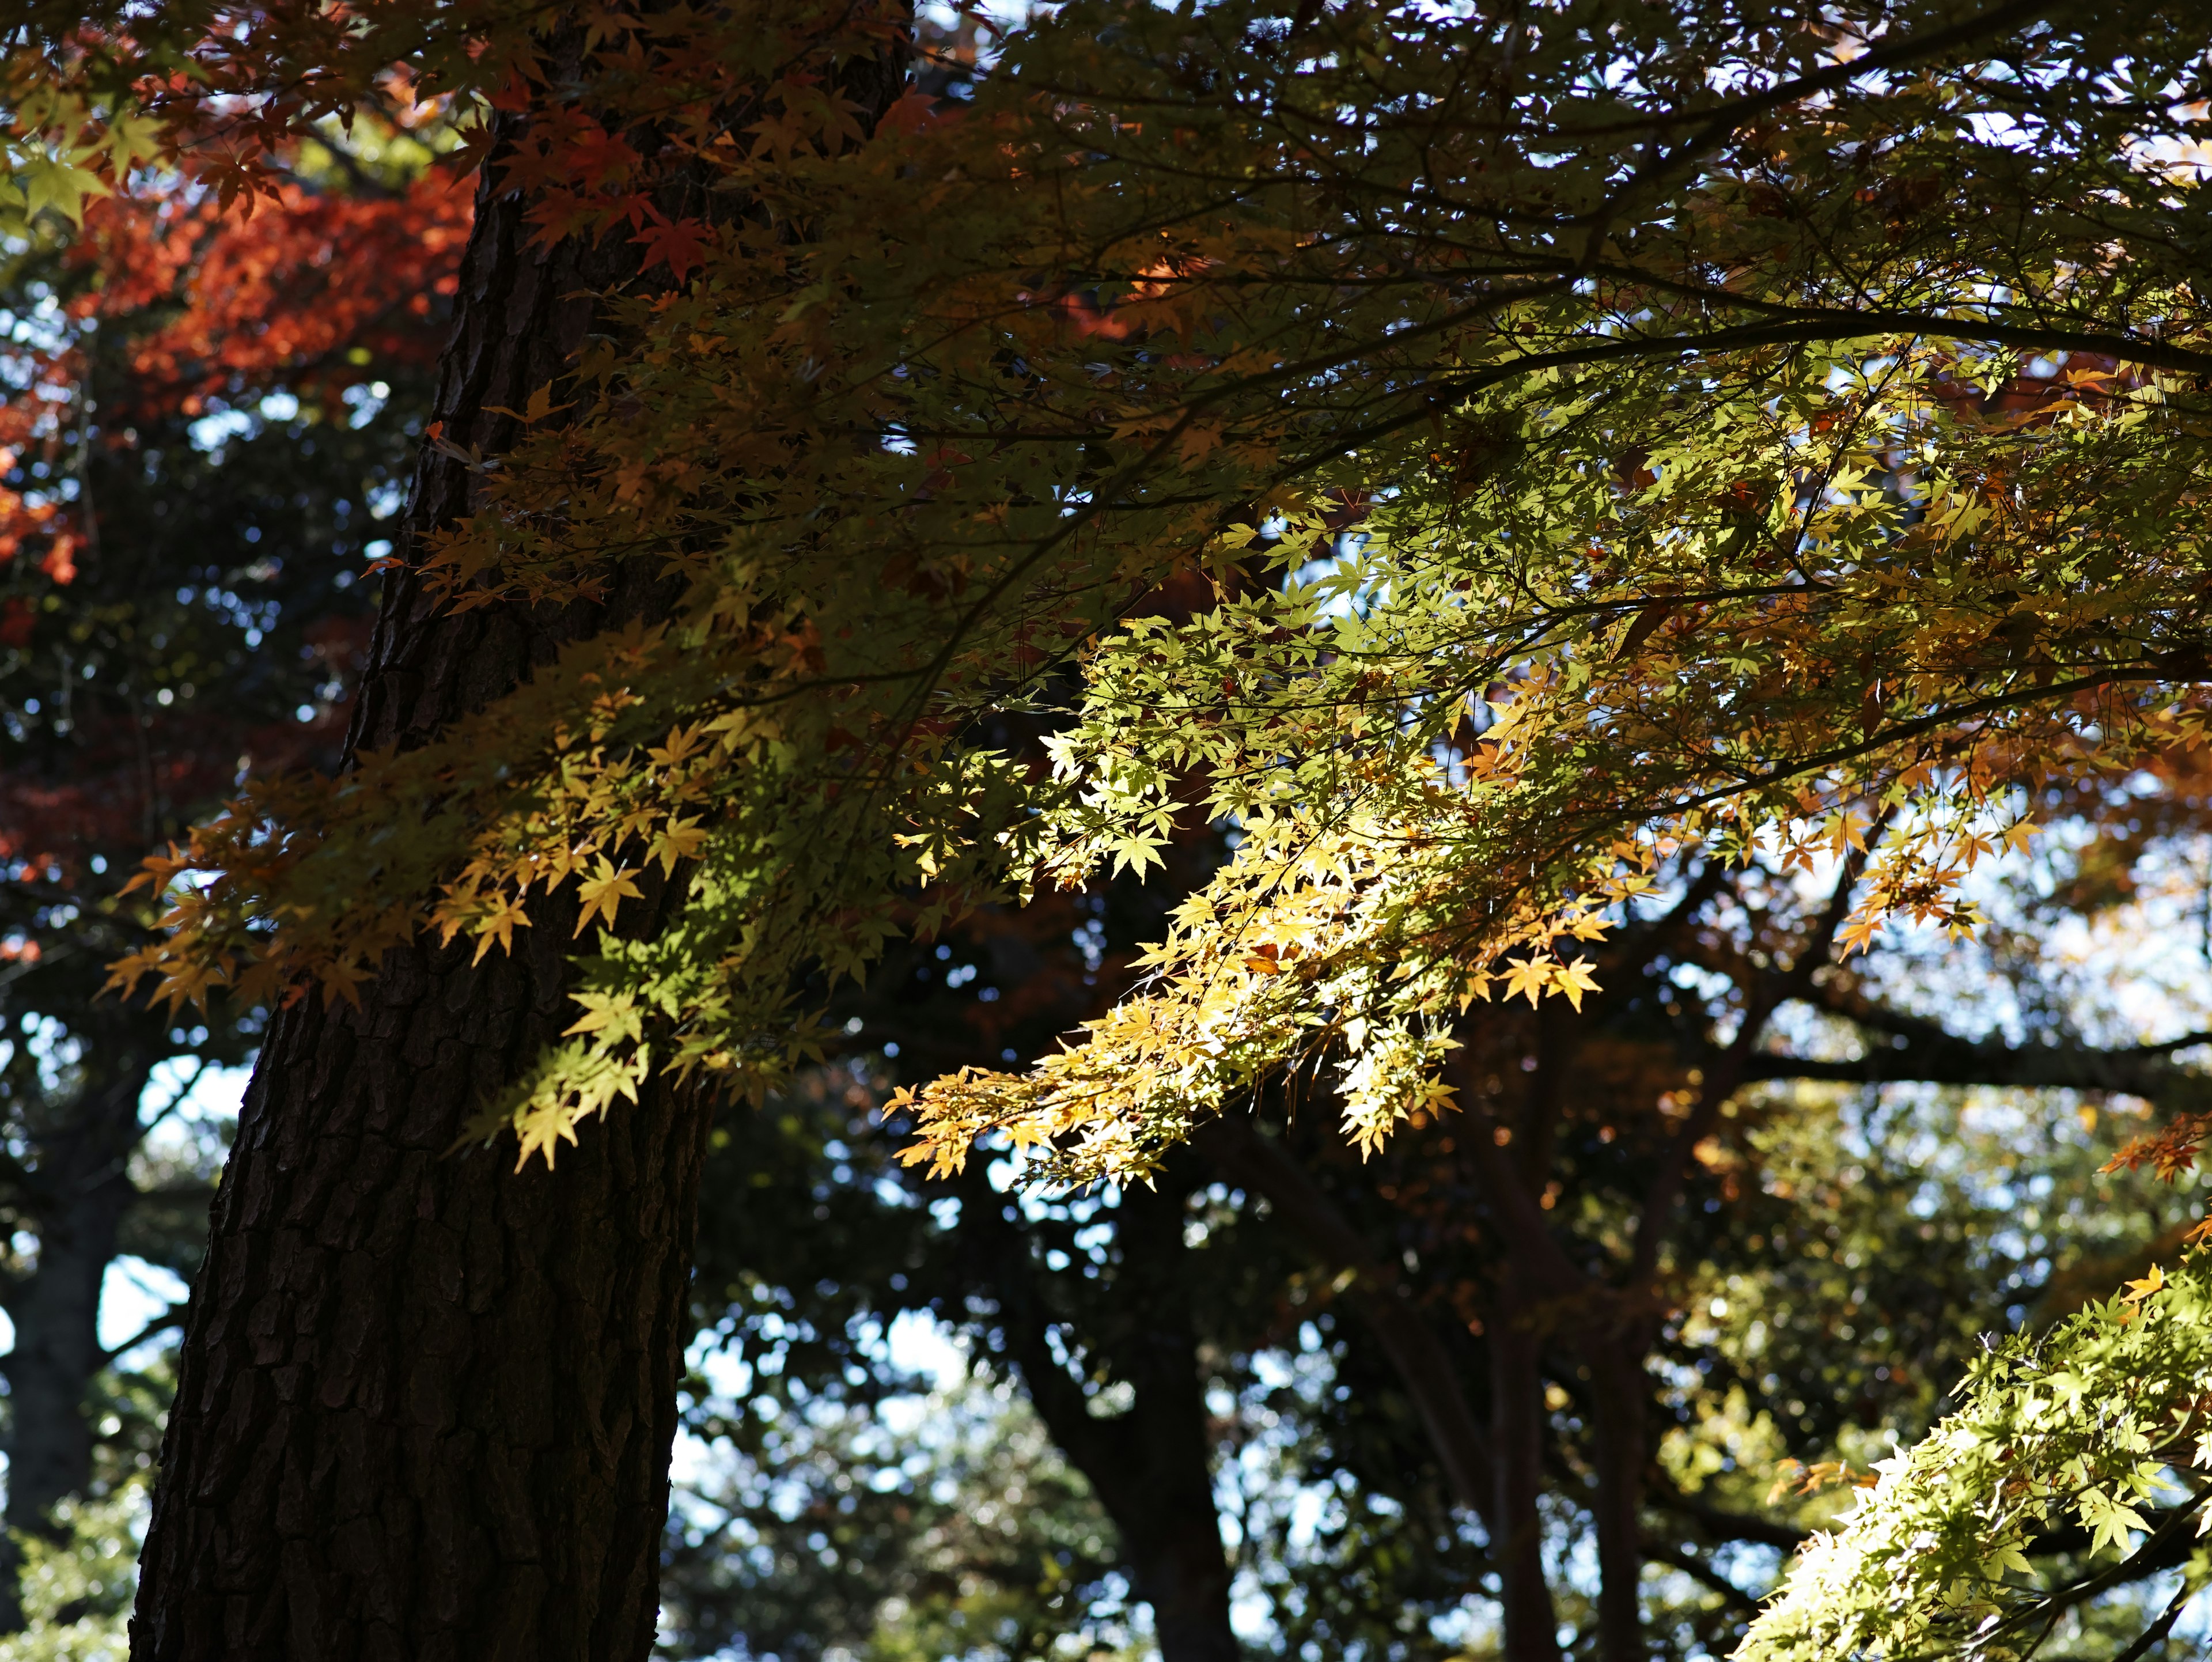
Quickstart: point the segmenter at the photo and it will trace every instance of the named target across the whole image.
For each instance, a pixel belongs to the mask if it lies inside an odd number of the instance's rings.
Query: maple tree
[[[57,34],[76,103],[14,94],[26,207],[134,156],[197,166],[240,203],[263,192],[258,148],[388,83],[480,94],[498,114],[478,247],[534,247],[590,305],[465,386],[438,432],[346,769],[258,782],[154,870],[171,932],[121,965],[120,984],[290,1003],[289,1066],[429,973],[533,974],[573,1003],[479,1076],[465,1131],[566,1172],[709,1086],[763,1087],[805,1050],[805,980],[857,974],[898,927],[935,928],[982,898],[1150,860],[1183,813],[1228,821],[1238,846],[1153,955],[1159,983],[1024,1075],[970,1072],[910,1096],[923,1160],[949,1172],[983,1134],[1048,1150],[1046,1177],[1136,1176],[1253,1088],[1331,1064],[1330,1092],[1364,1147],[1455,1100],[1480,1129],[1504,1132],[1464,1074],[1485,995],[1601,996],[1598,946],[1704,859],[1844,872],[1799,942],[1863,947],[1894,913],[1971,928],[1961,880],[2027,830],[2037,791],[2122,775],[2201,740],[2203,326],[2196,265],[2206,41],[2188,7],[2014,4],[1561,6],[1545,12],[1069,7],[1020,31],[957,111],[837,78],[903,51],[896,15],[390,4],[339,27],[319,7],[180,8],[169,33]],[[1630,1258],[1645,1264],[1750,1051],[1698,1084]],[[1040,703],[1073,658],[1082,689],[1048,772],[973,740],[985,717]],[[422,694],[407,658],[558,617],[530,649]],[[1518,1541],[1506,1600],[1509,1653],[1549,1653],[1534,1542]],[[1170,575],[1200,573],[1218,599],[1186,618],[1128,610]],[[1498,1411],[1533,1416],[1539,1367],[1523,1342]],[[482,363],[500,297],[485,289],[451,362]],[[1633,1644],[1633,1580],[1607,1591],[1608,1647]]]
[[[2124,907],[2130,860],[2201,836],[2201,790],[2185,772],[2170,787],[2044,802],[2056,846],[2024,892],[1986,886],[1978,971],[1929,941],[1820,965],[1801,995],[1727,1062],[1737,1023],[1804,923],[1804,899],[1771,870],[1714,871],[1674,920],[1650,919],[1603,950],[1603,997],[1490,1021],[1469,1038],[1473,1097],[1547,1157],[1486,1166],[1463,1114],[1404,1128],[1364,1163],[1334,1134],[1327,1095],[1270,1099],[1260,1155],[1207,1133],[1154,1175],[1185,1222],[1171,1249],[1109,1195],[1015,1207],[981,1172],[889,1182],[902,1133],[871,1123],[874,1069],[921,1080],[969,1054],[1034,1050],[1085,1005],[1070,947],[1142,941],[1158,927],[1127,877],[1097,934],[1054,906],[976,917],[931,949],[899,953],[834,1013],[860,1024],[847,1044],[896,1044],[896,1057],[805,1081],[757,1116],[733,1115],[708,1173],[698,1296],[714,1334],[744,1358],[763,1404],[715,1407],[699,1424],[750,1449],[817,1402],[890,1388],[866,1336],[902,1312],[928,1311],[1023,1381],[1066,1464],[1094,1482],[1140,1596],[1158,1547],[1238,1525],[1229,1562],[1283,1643],[1449,1656],[1452,1619],[1498,1598],[1497,1510],[1478,1469],[1520,1439],[1535,1453],[1550,1612],[1579,1651],[1596,1640],[1596,1525],[1626,1488],[1637,1538],[1633,1568],[1644,1644],[1668,1654],[1725,1654],[1770,1586],[1766,1555],[1832,1521],[1838,1464],[1864,1478],[1887,1431],[1923,1435],[1990,1329],[2036,1328],[2172,1253],[2195,1215],[2189,1198],[2096,1172],[2112,1141],[2084,1130],[2076,1090],[2136,1093],[2169,1110],[2203,1089],[2199,1068],[2172,1059],[2196,1035],[2142,1048],[2068,979],[2046,938]],[[2157,1614],[2128,1627],[2132,1597],[2180,1565],[2170,1529],[2123,1565],[2062,1513],[2032,1531],[2013,1594],[2094,1622],[2053,1637],[2072,1654],[2118,1653]],[[775,1513],[740,1509],[724,1538],[757,1606],[724,1604],[724,1641],[781,1630],[779,1602],[868,1546],[821,1477],[807,1478],[823,1567]],[[1190,1463],[1241,1505],[1154,1479],[1145,1507],[1115,1484],[1139,1461],[1147,1398],[1197,1370],[1219,1442]],[[1695,1100],[1695,1074],[1741,1064],[1747,1079],[1693,1151],[1648,1280],[1620,1275],[1650,1190]],[[1498,1427],[1490,1335],[1517,1315],[1538,1319],[1536,1413]],[[667,1593],[693,1634],[720,1598],[690,1543]],[[1641,1428],[1645,1470],[1607,1486],[1604,1422]],[[746,1555],[749,1525],[799,1560],[787,1583]],[[1548,1264],[1570,1284],[1531,1309],[1510,1272]],[[1119,1308],[1117,1286],[1164,1275],[1188,1294]],[[1832,1483],[1802,1497],[1775,1490],[1784,1453]],[[1911,1100],[1913,1081],[1981,1087],[1982,1105]],[[1316,1497],[1342,1517],[1313,1541],[1285,1527]],[[1984,1032],[1987,998],[2020,997],[2020,1031]],[[1157,1366],[1182,1322],[1197,1342],[1176,1366]],[[1213,1653],[1164,1628],[1164,1655]],[[1254,1460],[1283,1472],[1290,1497],[1255,1481]],[[1605,1390],[1590,1355],[1628,1352]],[[2117,941],[2150,925],[2108,916]]]
[[[633,548],[693,586],[680,622],[605,641],[440,744],[369,763],[345,796],[272,783],[178,857],[220,874],[183,901],[171,945],[128,967],[263,995],[307,973],[338,990],[424,918],[446,937],[510,947],[533,887],[572,886],[593,922],[611,922],[643,870],[734,860],[684,964],[597,967],[577,1039],[508,1110],[528,1152],[545,1152],[654,1068],[648,1020],[672,1020],[664,1060],[744,1075],[803,957],[849,969],[883,936],[882,907],[842,904],[927,876],[956,905],[963,883],[1141,855],[1164,811],[1157,770],[1117,778],[1106,761],[1156,746],[1210,770],[1209,807],[1249,820],[1235,878],[1268,889],[1267,793],[1362,804],[1309,853],[1316,899],[1359,880],[1366,837],[1432,837],[1440,888],[1417,904],[1485,923],[1449,957],[1525,991],[1576,983],[1549,944],[1628,892],[1668,836],[1735,839],[1792,824],[1804,858],[1896,781],[1913,812],[1880,864],[1865,925],[1896,905],[1942,914],[1950,880],[1990,844],[1976,813],[2033,756],[2066,759],[2094,709],[2103,767],[2182,719],[2158,699],[2187,665],[2186,551],[2099,567],[2172,531],[2189,491],[2187,288],[2148,229],[2192,200],[2161,144],[2195,143],[2187,82],[2201,42],[2146,13],[2156,100],[2090,97],[2100,40],[2043,24],[2015,41],[2002,10],[1841,58],[1713,113],[1667,177],[1603,207],[1539,206],[1638,153],[1607,123],[1620,94],[1552,110],[1561,163],[1496,168],[1504,233],[1484,259],[1549,271],[1568,222],[1600,228],[1560,277],[1498,278],[1458,248],[1460,204],[1414,194],[1374,277],[1358,213],[1405,197],[1405,161],[1268,161],[1319,138],[1281,128],[1265,88],[1346,75],[1346,108],[1379,68],[1286,55],[1267,30],[1208,13],[1209,92],[1146,81],[1192,43],[1130,50],[1038,136],[1098,142],[1105,157],[974,178],[970,134],[1027,110],[1019,50],[967,114],[827,155],[798,143],[801,109],[766,119],[726,184],[808,217],[805,246],[694,222],[715,275],[616,305],[641,344],[580,359],[579,391],[606,390],[558,423],[550,395],[520,414],[540,426],[481,477],[481,506],[428,554],[424,581],[460,608],[599,594]],[[963,719],[1109,615],[1129,581],[1188,561],[1294,571],[1354,518],[1364,551],[1288,587],[1261,584],[1178,637],[1212,642],[1205,675],[1256,684],[1186,709],[1131,632],[1090,661],[1094,710],[1066,752],[1085,788],[1034,821],[1006,807],[1025,787],[952,740]],[[546,235],[647,222],[629,147],[600,127],[533,139],[516,167]],[[1654,82],[1766,47],[1824,63],[1829,37],[1733,15],[1673,21],[1646,44]],[[1972,138],[1985,60],[1890,75],[1889,54],[1941,56],[1979,31],[2033,57],[2004,118],[2067,133],[2041,148]],[[1428,831],[1412,760],[1471,721],[1468,837]],[[1398,143],[1490,145],[1411,24],[1404,96],[1443,100]],[[1954,389],[2014,370],[2021,350],[2073,354],[2051,397],[1996,419]],[[1245,172],[1275,182],[1188,242],[1150,230]],[[1513,70],[1532,87],[1571,86],[1583,39],[1570,20]],[[1024,287],[1089,231],[1119,235],[1051,305]],[[2081,192],[2118,202],[2093,234],[2130,253],[2093,283],[2081,272]],[[385,849],[378,815],[435,800],[443,835]],[[2021,205],[2002,240],[1961,245],[1964,204],[1990,196]],[[1309,771],[1363,761],[1374,782],[1268,768],[1295,720]],[[1164,99],[1197,127],[1110,117],[1115,99]],[[1361,734],[1368,707],[1413,699],[1428,722]],[[1742,643],[1712,676],[1679,673],[1698,637]],[[1040,54],[1100,27],[1073,15],[1022,40]],[[507,759],[551,731],[562,755],[524,779]],[[1817,161],[1778,136],[1790,109],[1824,134]],[[1428,696],[1448,655],[1474,706]],[[1219,171],[1186,180],[1168,159],[1195,145]],[[955,188],[909,190],[939,149]],[[1418,1060],[1377,1061],[1378,1102]],[[1342,234],[1300,226],[1342,196]],[[895,244],[902,213],[948,234]],[[740,806],[773,775],[775,819]],[[839,936],[770,923],[836,916]],[[1019,848],[959,830],[1006,824]]]
[[[1159,908],[1206,875],[1180,849],[1165,897],[1134,885],[970,920],[930,948],[894,951],[866,989],[832,1003],[847,1045],[896,1044],[895,1058],[829,1074],[730,1122],[708,1178],[698,1295],[712,1333],[744,1358],[761,1404],[717,1406],[699,1425],[750,1450],[820,1402],[890,1388],[866,1336],[902,1312],[928,1311],[1023,1381],[1066,1463],[1093,1478],[1139,1593],[1168,1594],[1164,1546],[1239,1525],[1227,1568],[1260,1576],[1284,1642],[1458,1654],[1421,1630],[1498,1596],[1497,1513],[1480,1470],[1516,1439],[1535,1453],[1547,1562],[1570,1566],[1626,1491],[1636,1562],[1607,1577],[1637,1590],[1643,1643],[1690,1655],[1729,1650],[1766,1587],[1759,1553],[1797,1545],[1834,1495],[1769,1492],[1784,1452],[1827,1474],[1881,1458],[1876,1428],[1921,1434],[1990,1327],[2038,1326],[2175,1250],[2192,1211],[2097,1168],[2112,1142],[2084,1134],[2076,1091],[2134,1093],[2170,1110],[2203,1088],[2189,1032],[2149,1046],[2111,1035],[2045,939],[2124,905],[2134,864],[2202,835],[2202,782],[2185,767],[2162,782],[2045,799],[2054,849],[2024,894],[2002,886],[1970,971],[1931,944],[1813,965],[1791,1006],[1740,1030],[1820,910],[1772,868],[1708,871],[1672,917],[1650,918],[1602,949],[1603,997],[1483,1024],[1465,1084],[1528,1159],[1486,1166],[1458,1114],[1404,1129],[1365,1163],[1332,1134],[1325,1092],[1261,1135],[1262,1158],[1207,1132],[1152,1178],[1183,1215],[1185,1239],[1169,1250],[1109,1196],[1015,1207],[980,1171],[890,1181],[902,1133],[871,1123],[875,1068],[916,1080],[1005,1045],[1025,1055],[1123,983],[1112,950],[1157,934]],[[866,1525],[814,1475],[799,1520],[738,1507],[722,1538],[757,1610],[730,1598],[689,1538],[667,1596],[702,1654],[725,1641],[807,1643],[769,1612],[816,1576],[860,1573]],[[2079,1612],[2124,1650],[2132,1594],[2175,1568],[2171,1530],[2124,1566],[2057,1517],[2025,1542],[2034,1571],[2014,1592]],[[1195,1488],[1152,1480],[1142,1507],[1118,1483],[1163,1437],[1140,1405],[1198,1370],[1221,1446],[1194,1456]],[[1539,1320],[1537,1413],[1498,1427],[1489,1335],[1517,1315]],[[1279,1504],[1246,1464],[1281,1439],[1290,1480],[1350,1514],[1317,1544],[1269,1537]],[[1972,1106],[1826,1100],[1838,1084],[1891,1093],[1916,1080],[2008,1094],[1998,1125],[1968,1129]],[[1691,1152],[1677,1144],[1701,1074],[1723,1065],[1746,1079]],[[1597,1588],[1569,1568],[1546,1578],[1553,1621],[1593,1641]],[[1604,1422],[1639,1427],[1647,1466],[1607,1496]],[[1985,1032],[1976,973],[2023,1000],[2021,1032]],[[1507,1269],[1547,1263],[1570,1283],[1531,1309]],[[1679,1160],[1680,1210],[1650,1229],[1650,1182]],[[1119,1309],[1117,1286],[1165,1275],[1190,1292]],[[788,1583],[741,1546],[755,1528],[798,1560]],[[1639,1226],[1656,1251],[1647,1278],[1620,1274]],[[1200,1632],[1160,1629],[1164,1655],[1208,1655]],[[1261,1387],[1287,1349],[1312,1384]],[[1595,1386],[1590,1352],[1627,1352],[1607,1391]],[[1208,1467],[1244,1504],[1222,1511],[1203,1480]],[[1913,1148],[1921,1138],[1968,1155],[1963,1169]],[[1163,1370],[1182,1323],[1197,1343]],[[793,1538],[811,1518],[828,1544]]]

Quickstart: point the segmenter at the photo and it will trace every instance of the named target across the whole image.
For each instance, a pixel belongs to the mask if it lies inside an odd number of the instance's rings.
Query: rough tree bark
[[[357,1009],[305,1001],[271,1022],[215,1206],[208,1260],[192,1301],[132,1629],[135,1662],[315,1662],[379,1659],[623,1662],[650,1649],[698,1190],[712,1107],[702,1093],[652,1086],[563,1153],[556,1170],[510,1171],[505,1157],[447,1153],[473,1106],[523,1068],[571,1020],[563,921],[550,905],[510,958],[416,945],[390,953]],[[623,238],[533,247],[520,197],[496,189],[497,167],[485,169],[434,413],[457,446],[500,451],[532,390],[560,379],[594,318],[588,294],[634,275],[638,252]],[[605,608],[553,615],[506,606],[441,615],[404,571],[386,595],[348,749],[417,744],[514,686],[578,635],[659,604],[651,590],[617,591]],[[413,536],[465,510],[470,476],[447,455],[425,452],[407,520]],[[896,98],[906,65],[889,57],[841,64],[836,79],[867,116]],[[648,892],[641,928],[662,898]]]
[[[516,1075],[568,1020],[562,929],[550,916],[515,955],[469,968],[463,953],[417,945],[390,953],[358,1010],[308,1000],[273,1020],[215,1206],[208,1262],[192,1301],[132,1631],[142,1662],[234,1659],[627,1658],[649,1647],[696,1190],[708,1113],[695,1093],[656,1090],[585,1137],[555,1171],[511,1172],[507,1157],[447,1153],[480,1098]],[[627,247],[530,247],[520,200],[483,187],[435,412],[459,441],[498,449],[511,430],[487,405],[520,406],[533,388],[558,378],[592,314],[577,291],[623,277]],[[404,575],[386,600],[349,748],[413,743],[507,691],[592,618],[497,609],[441,618]],[[408,525],[416,536],[464,508],[469,476],[433,453],[419,469]]]

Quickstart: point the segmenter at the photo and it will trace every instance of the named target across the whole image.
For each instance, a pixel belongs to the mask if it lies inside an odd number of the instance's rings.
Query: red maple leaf
[[[698,219],[686,218],[672,222],[648,204],[643,210],[651,222],[630,240],[645,250],[645,269],[665,262],[676,281],[681,283],[690,270],[702,265],[708,228]]]
[[[893,104],[878,120],[877,131],[903,136],[919,131],[936,119],[935,98],[917,91],[909,91]]]
[[[568,176],[586,188],[596,190],[612,179],[617,181],[627,177],[631,168],[642,159],[621,135],[611,135],[595,123],[582,125],[568,140],[564,158]]]

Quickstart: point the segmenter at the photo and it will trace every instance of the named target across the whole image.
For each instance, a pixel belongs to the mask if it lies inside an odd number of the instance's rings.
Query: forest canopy
[[[2203,296],[2212,39],[2191,5],[1963,4],[1066,5],[1018,21],[866,7],[211,3],[40,9],[9,36],[6,228],[24,250],[89,247],[167,190],[166,213],[299,220],[368,132],[422,135],[379,199],[431,215],[429,180],[475,174],[532,250],[576,253],[571,350],[510,401],[462,409],[477,362],[453,346],[408,522],[373,562],[385,608],[342,756],[282,746],[148,825],[110,995],[166,1014],[374,1008],[398,954],[433,943],[459,966],[542,957],[566,977],[558,1031],[471,1098],[451,1143],[556,1171],[666,1087],[770,1106],[849,1066],[898,1147],[876,1180],[1036,1243],[1067,1193],[1112,1197],[1122,1304],[1170,1280],[1175,1228],[1147,1208],[1253,1205],[1331,1277],[1435,1464],[1439,1507],[1476,1525],[1505,1656],[1559,1655],[1561,1600],[1588,1594],[1587,1644],[1613,1662],[1649,1653],[1641,1589],[1662,1495],[1694,1508],[1652,1404],[1724,1216],[1838,1121],[1816,1085],[2112,1093],[2160,1111],[2107,1157],[2177,1178],[2212,1124],[2189,1053],[2200,1032],[2094,1032],[2078,1014],[1974,1031],[1881,966],[1969,961],[2056,986],[2050,905],[2095,914],[2098,861],[2202,835],[2212,338]],[[2173,1602],[2116,1644],[2166,1643],[2200,1580],[2205,1282],[2162,1218],[2163,1257],[1968,1359],[1947,1336],[1916,1446],[1748,1629],[1747,1656],[2028,1655],[2094,1597],[2180,1570]],[[1012,1044],[940,1044],[941,1070],[882,1068],[884,986],[933,947],[1050,934],[1150,874],[1166,897]],[[8,648],[22,651],[99,527],[85,491],[9,484]],[[1110,1465],[997,1286],[997,1351],[1127,1537]],[[343,409],[362,366],[412,350],[374,307],[298,344],[286,394]],[[421,631],[471,618],[553,619],[522,674],[470,683]],[[1549,1496],[1572,1491],[1594,1569],[1547,1563]],[[1771,1221],[1736,1274],[1790,1275]],[[932,1294],[939,1318],[986,1296],[969,1267]],[[23,874],[89,857],[10,837]],[[1689,1574],[1742,1617],[1742,1588],[1701,1559]]]

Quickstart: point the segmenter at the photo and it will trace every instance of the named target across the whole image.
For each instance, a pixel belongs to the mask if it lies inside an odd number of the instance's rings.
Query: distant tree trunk
[[[1229,1623],[1230,1575],[1212,1488],[1211,1446],[1188,1297],[1189,1275],[1182,1238],[1182,1190],[1163,1181],[1158,1188],[1131,1185],[1122,1192],[1117,1232],[1126,1271],[1133,1270],[1131,1302],[1147,1312],[1127,1364],[1137,1392],[1127,1414],[1114,1422],[1091,1420],[1091,1426],[1115,1425],[1119,1446],[1087,1472],[1103,1502],[1121,1525],[1138,1592],[1151,1604],[1163,1662],[1235,1662],[1241,1653]]]
[[[92,1479],[94,1433],[86,1418],[87,1398],[106,1360],[97,1335],[100,1299],[106,1270],[116,1257],[121,1222],[135,1196],[126,1165],[141,1136],[138,1106],[151,1070],[150,1059],[123,1049],[84,1058],[83,1086],[55,1125],[43,1129],[27,1166],[25,1199],[36,1215],[39,1244],[33,1269],[6,1288],[3,1301],[14,1329],[14,1348],[0,1362],[8,1386],[6,1527],[40,1531],[57,1502],[85,1491]],[[13,1542],[0,1551],[0,1633],[21,1627]]]
[[[309,999],[272,1020],[215,1206],[210,1251],[190,1312],[133,1629],[133,1657],[161,1662],[516,1657],[600,1662],[644,1656],[651,1643],[691,1240],[708,1107],[696,1094],[656,1088],[585,1135],[553,1171],[511,1172],[511,1155],[447,1153],[482,1097],[514,1078],[569,1019],[561,922],[548,916],[511,959],[415,945],[390,953],[358,1010]],[[530,247],[520,200],[494,192],[487,169],[434,414],[458,441],[497,450],[513,429],[487,405],[516,406],[562,373],[591,315],[576,292],[620,279],[635,252],[622,246]],[[352,730],[352,747],[417,743],[510,689],[595,618],[490,608],[454,618],[438,615],[404,574],[388,595]],[[408,526],[416,536],[464,510],[469,476],[432,454],[419,469]]]
[[[1358,1234],[1310,1173],[1277,1140],[1226,1115],[1201,1129],[1193,1141],[1229,1180],[1268,1199],[1276,1217],[1334,1271],[1349,1272],[1346,1302],[1366,1322],[1413,1404],[1455,1498],[1481,1517],[1489,1537],[1488,1562],[1498,1577],[1506,1662],[1558,1662],[1557,1618],[1542,1558],[1544,1456],[1548,1434],[1543,1397],[1542,1336],[1528,1318],[1539,1300],[1553,1302],[1574,1273],[1535,1222],[1516,1240],[1517,1258],[1505,1264],[1483,1327],[1492,1415],[1486,1430],[1480,1425],[1447,1352],[1418,1306],[1401,1296],[1398,1273],[1384,1255]],[[1494,1185],[1521,1183],[1510,1165],[1493,1160],[1480,1167]]]
[[[1583,1346],[1593,1386],[1599,1490],[1595,1511],[1601,1580],[1598,1612],[1601,1653],[1606,1662],[1644,1662],[1650,1654],[1644,1634],[1639,1597],[1643,1557],[1639,1522],[1648,1459],[1647,1388],[1644,1359],[1650,1347],[1639,1324],[1606,1328]]]
[[[1505,1662],[1555,1662],[1559,1654],[1556,1617],[1542,1558],[1543,1531],[1540,1507],[1547,1426],[1540,1371],[1540,1340],[1518,1301],[1502,1297],[1486,1328],[1492,1411],[1492,1444],[1498,1495],[1490,1515],[1490,1555],[1500,1578]]]
[[[1110,1359],[1115,1373],[1133,1393],[1126,1410],[1102,1417],[1053,1354],[1046,1336],[1051,1317],[1040,1295],[1027,1242],[1007,1215],[1009,1203],[977,1175],[964,1194],[963,1217],[999,1303],[1006,1353],[1021,1370],[1031,1401],[1056,1445],[1085,1476],[1116,1528],[1137,1595],[1150,1606],[1163,1662],[1237,1662],[1243,1653],[1229,1622],[1231,1575],[1212,1488],[1212,1452],[1188,1296],[1189,1282],[1182,1239],[1182,1191],[1163,1177],[1157,1190],[1135,1185],[1125,1190],[1114,1215],[1120,1260],[1111,1295],[1116,1342]]]
[[[149,1065],[131,1059],[99,1071],[55,1135],[41,1138],[34,1160],[40,1239],[34,1268],[7,1292],[6,1306],[15,1330],[15,1346],[3,1362],[9,1389],[7,1524],[12,1528],[36,1528],[58,1501],[83,1491],[91,1479],[94,1437],[83,1413],[88,1387],[106,1362],[97,1336],[100,1298],[106,1269],[116,1257],[121,1222],[134,1197],[126,1164],[139,1139],[138,1102],[150,1072]]]
[[[1362,1239],[1322,1187],[1275,1137],[1261,1134],[1249,1120],[1224,1114],[1199,1128],[1191,1140],[1226,1179],[1268,1202],[1273,1215],[1307,1246],[1332,1274],[1351,1272],[1341,1299],[1366,1324],[1414,1406],[1455,1502],[1486,1519],[1498,1499],[1497,1481],[1487,1437],[1464,1391],[1452,1356],[1421,1309],[1408,1297],[1397,1269]]]

